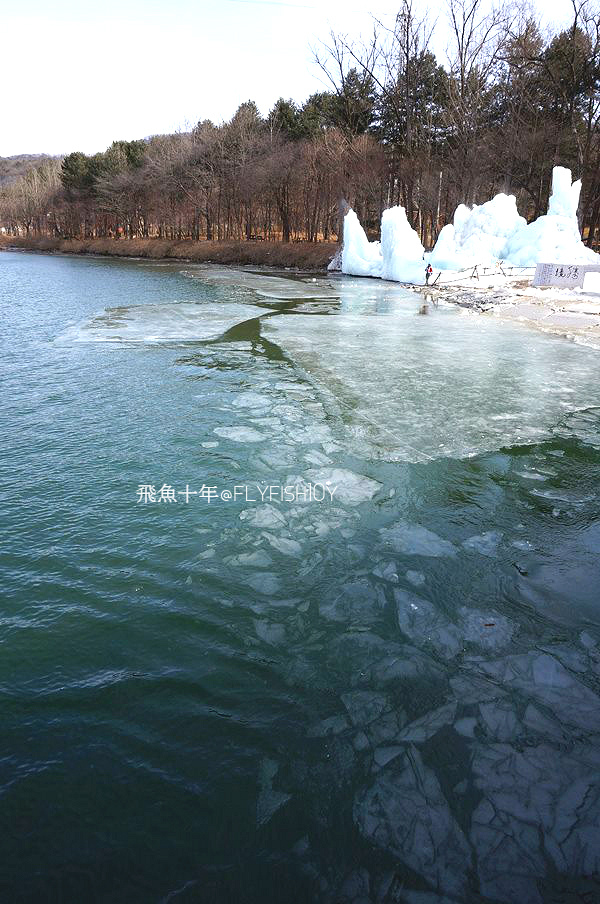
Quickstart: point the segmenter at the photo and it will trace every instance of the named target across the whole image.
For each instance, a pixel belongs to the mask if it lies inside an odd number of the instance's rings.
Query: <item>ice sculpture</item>
[[[520,267],[534,267],[538,262],[553,263],[600,263],[600,256],[584,245],[580,234],[577,216],[581,181],[572,182],[570,169],[558,166],[553,169],[552,190],[547,213],[528,225],[517,209],[515,196],[500,193],[487,202],[470,208],[461,203],[456,210],[452,223],[444,226],[431,253],[425,253],[418,235],[410,226],[403,207],[399,206],[383,211],[381,226],[381,243],[369,242],[354,211],[350,210],[344,219],[344,246],[342,260],[342,273],[360,276],[375,276],[394,281],[418,284],[425,283],[425,268],[429,263],[436,270],[464,270],[478,265],[493,266],[499,259]]]
[[[453,223],[443,227],[430,257],[430,263],[434,268],[459,270],[477,265],[494,265],[498,259],[502,258],[507,239],[517,231],[526,226],[526,220],[518,214],[515,196],[502,193],[481,205],[474,205],[471,209],[463,204],[459,205],[454,215]]]
[[[424,249],[417,233],[409,224],[405,210],[402,206],[395,206],[383,212],[381,223],[381,248],[383,257],[382,278],[395,281],[422,284],[425,280],[425,272]]]
[[[364,230],[355,212],[351,208],[344,217],[344,235],[342,255],[342,272],[349,275],[381,277],[382,273],[382,262],[381,247],[379,242],[369,242]]]
[[[581,188],[581,180],[571,183],[571,170],[558,166],[553,168],[552,191],[547,214],[516,231],[507,241],[503,251],[505,259],[518,266],[535,266],[538,262],[551,263],[600,263],[600,256],[584,245],[581,238],[577,216],[577,210]]]

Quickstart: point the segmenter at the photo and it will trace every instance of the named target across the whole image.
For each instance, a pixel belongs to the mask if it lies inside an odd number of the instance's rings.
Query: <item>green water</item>
[[[560,338],[429,303],[397,286],[343,278],[301,282],[181,266],[6,253],[0,255],[1,617],[0,900],[20,902],[405,902],[411,904],[600,900],[600,598],[600,352]],[[139,502],[139,486],[171,487],[177,502]],[[328,485],[334,496],[303,501],[300,489]],[[292,488],[294,501],[279,501],[281,486]]]

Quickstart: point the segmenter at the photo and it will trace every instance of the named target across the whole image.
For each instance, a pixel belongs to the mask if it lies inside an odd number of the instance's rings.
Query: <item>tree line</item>
[[[157,237],[173,239],[319,241],[336,240],[346,205],[352,206],[368,229],[376,233],[383,208],[400,203],[425,244],[432,243],[459,203],[482,203],[500,190],[516,194],[520,211],[530,219],[546,211],[553,164],[568,166],[583,183],[580,217],[585,239],[591,245],[600,235],[600,10],[595,0],[571,0],[569,26],[545,34],[531,11],[524,6],[489,8],[483,0],[446,0],[447,60],[440,62],[431,48],[439,24],[417,14],[414,0],[403,0],[391,28],[374,19],[371,40],[359,42],[333,32],[313,53],[328,86],[301,105],[281,97],[265,118],[252,100],[242,104],[228,123],[199,122],[191,131],[134,141],[115,141],[105,152],[92,155],[75,152],[58,161],[50,158],[0,190],[0,220],[9,232],[64,237]]]

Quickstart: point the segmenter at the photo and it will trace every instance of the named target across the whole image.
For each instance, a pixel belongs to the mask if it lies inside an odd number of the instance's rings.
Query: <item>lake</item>
[[[7,252],[0,255],[2,613],[1,618],[0,900],[23,902],[387,902],[556,902],[600,899],[600,353],[580,344],[426,299],[395,284],[342,277],[270,275],[177,263],[104,260]]]

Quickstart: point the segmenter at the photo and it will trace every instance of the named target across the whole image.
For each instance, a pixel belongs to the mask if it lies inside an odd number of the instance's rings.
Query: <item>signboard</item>
[[[600,264],[569,264],[547,263],[537,263],[532,286],[558,286],[568,288],[583,287],[586,273],[592,272],[596,272],[600,273]]]
[[[572,288],[582,286],[586,270],[589,268],[584,265],[579,264],[537,263],[532,286],[558,286],[568,288]],[[591,267],[588,269],[600,269]]]

